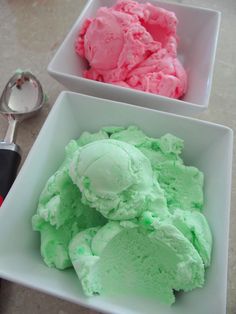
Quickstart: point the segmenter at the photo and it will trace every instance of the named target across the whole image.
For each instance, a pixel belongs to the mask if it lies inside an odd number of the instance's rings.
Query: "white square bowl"
[[[178,35],[180,39],[178,47],[178,56],[187,71],[188,77],[188,89],[186,94],[181,101],[132,89],[95,81],[83,78],[83,72],[88,66],[87,62],[76,54],[74,48],[75,40],[80,30],[85,19],[94,17],[98,8],[102,6],[112,6],[117,0],[90,0],[87,4],[52,60],[48,67],[48,72],[57,80],[70,90],[89,95],[117,101],[122,101],[136,105],[184,115],[193,115],[198,113],[207,109],[210,95],[215,57],[219,29],[220,21],[220,12],[212,10],[193,7],[177,4],[173,4],[154,0],[150,0],[149,2],[174,12],[179,20],[178,29]],[[140,2],[145,2],[145,0],[137,0]]]
[[[109,313],[118,314],[157,314],[224,314],[226,309],[227,266],[229,219],[231,184],[232,144],[233,138],[231,129],[223,126],[153,110],[64,91],[56,101],[13,186],[0,209],[0,277],[34,288],[64,299]],[[157,300],[121,298],[115,299],[100,297],[85,298],[80,283],[73,269],[62,271],[46,267],[40,255],[39,233],[33,232],[31,225],[31,217],[35,213],[40,193],[47,180],[56,170],[64,158],[64,148],[70,139],[79,137],[82,131],[86,130],[92,132],[99,130],[102,126],[113,125],[127,126],[134,123],[150,136],[157,137],[169,132],[184,139],[185,145],[183,157],[186,164],[198,167],[205,174],[205,184],[204,188],[205,198],[204,212],[209,222],[214,237],[212,263],[206,273],[206,282],[203,288],[179,295],[175,304],[171,307],[160,305]]]

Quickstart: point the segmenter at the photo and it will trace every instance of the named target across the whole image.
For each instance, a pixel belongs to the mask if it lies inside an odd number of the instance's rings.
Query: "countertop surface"
[[[64,88],[49,76],[46,69],[49,62],[72,25],[80,13],[87,0],[0,0],[0,88],[3,89],[10,76],[17,68],[30,69],[39,79],[49,99],[39,115],[22,123],[17,131],[17,142],[23,150],[23,162],[58,95]],[[197,118],[214,122],[228,126],[236,132],[236,64],[235,60],[236,50],[236,0],[171,0],[175,2],[211,8],[222,12],[222,17],[215,66],[209,109]],[[17,314],[21,313],[28,314],[49,314],[98,313],[27,288],[19,285],[2,280],[0,291],[0,313],[7,314]],[[236,213],[234,208],[236,204],[235,167],[235,158],[234,158],[231,208],[229,258],[227,310],[227,314],[236,314]],[[0,139],[4,138],[7,126],[6,120],[0,116]]]

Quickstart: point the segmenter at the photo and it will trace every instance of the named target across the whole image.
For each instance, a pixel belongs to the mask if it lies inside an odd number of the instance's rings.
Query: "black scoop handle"
[[[9,144],[4,142],[0,142],[0,207],[13,183],[15,179],[17,174],[17,170],[19,166],[21,159],[19,147],[13,143]]]

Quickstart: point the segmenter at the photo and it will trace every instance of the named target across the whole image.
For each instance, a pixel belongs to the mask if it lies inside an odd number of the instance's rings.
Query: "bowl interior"
[[[220,16],[219,12],[211,10],[185,6],[176,4],[166,3],[160,1],[150,0],[151,3],[175,12],[179,21],[178,28],[179,43],[178,48],[179,58],[183,64],[188,74],[188,89],[186,94],[182,100],[193,104],[203,106],[207,106],[209,100],[210,92],[218,33]],[[102,6],[111,6],[117,1],[113,0],[91,0],[85,8],[49,66],[49,72],[55,72],[61,75],[71,75],[77,77],[82,78],[83,72],[88,66],[87,62],[76,54],[74,50],[74,42],[85,19],[94,17],[98,8]],[[77,91],[81,82],[77,82],[77,86],[69,85],[71,89]],[[84,79],[86,83],[91,85],[92,90],[91,80]],[[106,89],[111,88],[106,83]],[[62,83],[68,86],[64,80]],[[139,2],[146,2],[143,0],[139,0]],[[121,90],[125,90],[123,88],[117,87]],[[104,84],[96,82],[98,85]]]
[[[232,160],[232,134],[230,129],[209,123],[124,104],[77,94],[64,92],[60,95],[38,137],[0,211],[0,277],[5,278],[48,293],[70,301],[110,313],[126,314],[131,313],[153,314],[159,311],[163,314],[188,314],[225,313],[226,298],[228,234],[231,166]],[[203,288],[179,295],[176,304],[170,307],[160,305],[156,300],[123,298],[108,299],[103,297],[86,298],[83,294],[80,284],[73,270],[61,271],[49,268],[43,263],[39,250],[39,234],[32,231],[31,218],[35,212],[39,195],[47,179],[58,167],[64,157],[64,148],[70,139],[79,137],[82,131],[86,130],[92,132],[106,125],[120,125],[127,126],[131,124],[139,125],[149,136],[158,137],[168,132],[184,139],[185,143],[183,157],[186,164],[196,166],[205,173],[205,205],[204,212],[208,220],[213,233],[214,241],[212,264],[206,274],[206,282]]]

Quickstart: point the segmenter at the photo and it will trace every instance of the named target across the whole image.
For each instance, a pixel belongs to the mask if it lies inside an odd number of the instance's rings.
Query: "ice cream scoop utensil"
[[[23,72],[15,73],[9,80],[4,89],[0,99],[0,114],[4,115],[8,120],[8,128],[4,140],[0,142],[0,206],[14,181],[21,158],[19,145],[14,144],[15,132],[17,123],[36,114],[42,107],[44,103],[44,96],[42,87],[40,83],[34,75],[27,71]]]

